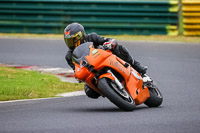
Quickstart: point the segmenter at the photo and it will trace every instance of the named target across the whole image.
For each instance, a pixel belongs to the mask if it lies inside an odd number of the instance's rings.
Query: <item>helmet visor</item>
[[[64,39],[66,44],[69,48],[75,48],[80,45],[81,39],[83,39],[83,35],[81,31],[76,34],[69,37],[66,37],[65,35]]]
[[[74,38],[64,38],[66,44],[69,48],[73,48],[74,47],[74,43],[73,42]]]

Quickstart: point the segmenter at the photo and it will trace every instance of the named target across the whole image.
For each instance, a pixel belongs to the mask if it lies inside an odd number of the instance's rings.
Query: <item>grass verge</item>
[[[83,89],[83,84],[75,83],[62,82],[60,79],[52,75],[44,74],[39,73],[39,72],[24,70],[12,68],[8,67],[0,66],[0,101],[10,100],[27,99],[40,98],[53,97],[57,94],[63,93],[65,92],[69,92],[81,90]]]
[[[117,40],[121,40],[138,41],[146,41],[146,42],[151,41],[172,42],[177,42],[194,43],[200,43],[200,36],[176,36],[158,35],[152,35],[148,36],[140,35],[105,35],[105,37],[111,38],[115,38]],[[14,33],[0,33],[0,37],[11,38],[13,37],[18,38],[34,38],[39,39],[37,38],[54,39],[63,39],[63,34],[36,34]]]

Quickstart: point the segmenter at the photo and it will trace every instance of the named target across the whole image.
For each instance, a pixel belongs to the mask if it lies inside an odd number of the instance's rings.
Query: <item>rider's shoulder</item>
[[[95,36],[99,36],[97,33],[93,32],[91,33],[89,33],[88,36],[90,37]]]

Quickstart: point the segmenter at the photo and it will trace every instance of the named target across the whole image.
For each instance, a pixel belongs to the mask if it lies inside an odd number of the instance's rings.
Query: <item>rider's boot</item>
[[[144,75],[146,72],[148,68],[147,66],[142,66],[138,61],[134,60],[133,61],[131,64],[132,67],[142,75]]]

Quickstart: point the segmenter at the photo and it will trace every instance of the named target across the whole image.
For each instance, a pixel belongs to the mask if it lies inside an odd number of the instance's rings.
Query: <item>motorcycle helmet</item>
[[[84,42],[84,37],[85,31],[84,33],[84,28],[81,24],[77,23],[72,23],[70,24],[65,28],[64,33],[64,37],[65,43],[70,49],[74,49],[82,43]]]

